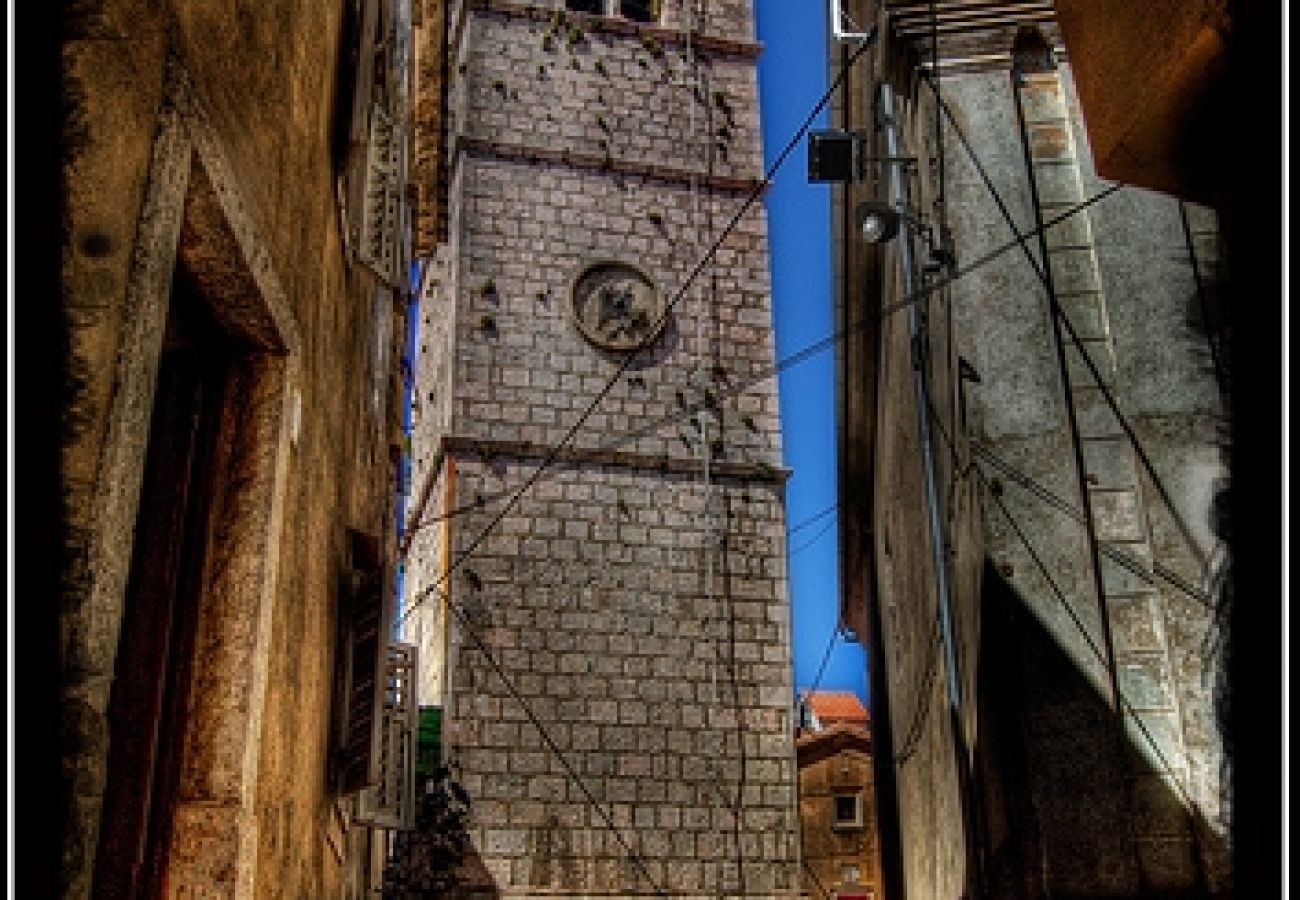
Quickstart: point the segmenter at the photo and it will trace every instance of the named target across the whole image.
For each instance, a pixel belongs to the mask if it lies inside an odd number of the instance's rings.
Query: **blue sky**
[[[806,181],[806,139],[787,160],[767,194],[777,353],[779,359],[828,336],[832,329],[829,254],[829,187]],[[823,5],[815,0],[756,0],[758,36],[765,48],[758,66],[765,162],[769,166],[827,89],[826,21]],[[833,354],[826,351],[782,373],[779,384],[785,464],[795,470],[787,489],[787,525],[797,527],[836,503]],[[789,537],[795,688],[807,687],[815,677],[837,620],[838,576],[836,515],[831,513]],[[864,657],[860,645],[837,641],[820,684],[822,688],[852,690],[867,700]],[[827,126],[825,114],[813,127]]]

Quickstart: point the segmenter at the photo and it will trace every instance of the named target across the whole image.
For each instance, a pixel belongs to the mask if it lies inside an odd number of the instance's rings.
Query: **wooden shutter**
[[[375,104],[371,111],[364,184],[361,229],[358,257],[390,286],[401,286],[403,274],[401,269],[402,147],[401,130],[383,107]]]
[[[376,783],[362,792],[359,799],[357,822],[373,826],[406,830],[414,827],[417,741],[419,732],[419,710],[416,697],[417,649],[414,644],[392,643],[388,645],[385,661],[383,701],[380,717],[379,773]]]
[[[393,619],[393,602],[384,572],[378,538],[350,531],[351,562],[342,579],[340,598],[340,646],[342,681],[337,748],[339,785],[343,792],[350,793],[376,783],[380,775],[380,755],[385,655]]]

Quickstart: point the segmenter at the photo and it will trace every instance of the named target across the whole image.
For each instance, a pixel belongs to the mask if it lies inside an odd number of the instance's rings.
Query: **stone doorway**
[[[158,372],[109,712],[110,751],[95,882],[95,897],[127,900],[165,896],[167,866],[193,669],[196,626],[204,589],[221,407],[234,364],[236,344],[216,323],[184,267],[177,267],[174,274]]]
[[[115,675],[103,711],[111,737],[108,748],[87,750],[75,761],[105,780],[94,828],[75,830],[86,860],[65,897],[251,896],[255,882],[258,768],[271,627],[277,596],[298,384],[300,336],[269,254],[254,225],[242,187],[182,68],[173,65],[139,224],[108,432],[97,478],[88,596],[76,617],[101,627],[107,641],[102,663]]]

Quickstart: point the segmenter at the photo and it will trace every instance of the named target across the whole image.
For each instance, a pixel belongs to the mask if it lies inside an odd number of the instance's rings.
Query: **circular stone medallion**
[[[586,266],[573,280],[569,294],[569,310],[576,327],[590,343],[605,350],[628,351],[649,343],[664,327],[664,299],[662,293],[646,274],[632,265],[617,261],[600,261]]]

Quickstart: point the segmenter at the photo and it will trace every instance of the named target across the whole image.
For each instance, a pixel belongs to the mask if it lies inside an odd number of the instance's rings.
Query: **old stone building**
[[[765,220],[754,196],[761,173],[752,10],[748,0],[705,4],[619,0],[464,0],[417,10],[416,161],[416,250],[422,261],[405,633],[422,651],[421,701],[445,706],[444,744],[473,800],[473,843],[502,896],[646,894],[781,896],[799,892],[783,495],[770,317]]]
[[[392,799],[359,792],[377,779],[377,731],[387,682],[396,459],[400,452],[398,359],[405,330],[404,212],[405,16],[401,2],[238,4],[111,1],[68,5],[62,56],[64,97],[62,284],[70,351],[61,466],[68,549],[59,614],[64,822],[59,897],[358,897],[373,882],[371,823],[393,818]]]
[[[1097,176],[1064,42],[1049,2],[845,4],[844,39],[832,49],[835,72],[850,69],[835,124],[861,133],[862,170],[836,192],[842,427],[845,623],[869,645],[885,887],[892,897],[1218,897],[1230,890],[1230,789],[1215,702],[1223,665],[1217,599],[1225,549],[1210,516],[1227,473],[1220,442],[1227,413],[1212,290],[1220,264],[1215,215],[1205,207]],[[1172,170],[1163,168],[1145,183],[1167,188]],[[1129,156],[1121,177],[1133,182],[1137,156]],[[1177,51],[1162,47],[1152,60],[1177,59]]]
[[[881,900],[879,853],[873,758],[868,712],[854,695],[814,692],[805,699],[814,711],[820,706],[823,714],[811,713],[808,726],[797,736],[796,749],[799,772],[802,874],[804,891],[809,897],[843,900]]]

